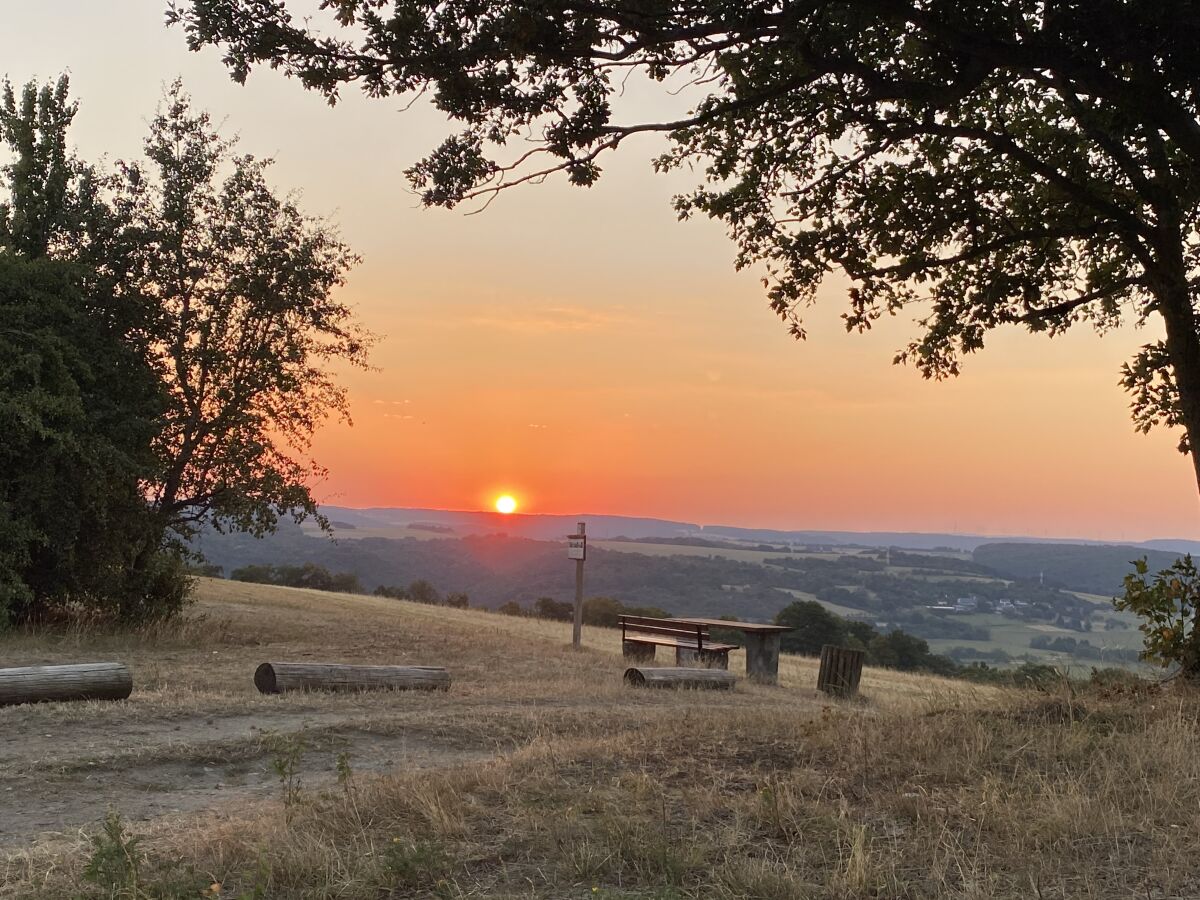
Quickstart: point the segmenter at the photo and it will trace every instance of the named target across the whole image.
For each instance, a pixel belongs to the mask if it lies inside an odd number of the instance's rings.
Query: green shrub
[[[1145,637],[1142,658],[1165,667],[1177,664],[1183,677],[1194,679],[1200,676],[1200,631],[1196,626],[1196,618],[1200,610],[1200,576],[1189,554],[1148,579],[1148,563],[1145,557],[1133,562],[1136,571],[1124,578],[1124,595],[1113,601],[1117,609],[1134,612],[1144,620],[1139,627]]]

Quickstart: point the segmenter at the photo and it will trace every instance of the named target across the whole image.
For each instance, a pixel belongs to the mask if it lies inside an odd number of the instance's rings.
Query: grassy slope
[[[170,880],[214,896],[331,897],[669,898],[1194,896],[1200,888],[1200,863],[1190,851],[1200,819],[1200,756],[1194,753],[1200,704],[1189,694],[1154,704],[1110,696],[1030,695],[869,669],[863,676],[863,703],[831,703],[812,692],[815,661],[784,658],[779,689],[740,684],[733,693],[636,692],[623,688],[617,635],[589,628],[585,653],[570,651],[566,626],[359,597],[208,581],[200,590],[205,626],[136,639],[21,637],[0,640],[0,653],[13,663],[117,656],[132,661],[139,690],[126,704],[47,705],[0,710],[0,734],[85,733],[94,739],[81,748],[59,739],[49,757],[4,764],[25,773],[86,771],[91,780],[151,762],[146,750],[98,751],[97,734],[149,746],[158,732],[201,718],[215,730],[234,715],[362,716],[346,734],[352,767],[364,728],[486,753],[486,761],[465,763],[452,754],[433,769],[355,775],[346,786],[314,780],[286,810],[279,795],[231,806],[215,793],[211,807],[136,825],[151,860],[140,868],[141,896],[164,896]],[[259,697],[249,684],[254,665],[267,658],[446,664],[456,680],[447,694]],[[110,896],[78,882],[87,844],[70,831],[14,853],[0,869],[0,894],[20,896]],[[213,760],[220,747],[167,744],[157,755]],[[230,738],[230,752],[250,753],[246,738]],[[40,780],[13,782],[36,796]]]

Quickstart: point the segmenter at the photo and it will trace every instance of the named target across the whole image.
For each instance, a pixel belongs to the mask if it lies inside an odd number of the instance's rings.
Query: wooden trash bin
[[[865,650],[840,647],[833,645],[823,645],[821,652],[817,688],[825,693],[841,697],[851,697],[857,695],[865,656]]]

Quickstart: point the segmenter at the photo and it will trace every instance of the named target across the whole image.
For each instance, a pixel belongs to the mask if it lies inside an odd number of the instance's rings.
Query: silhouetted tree
[[[423,579],[419,579],[411,582],[406,591],[406,599],[425,604],[436,605],[441,602],[440,594],[431,583]]]
[[[440,111],[463,128],[406,173],[429,205],[448,206],[559,172],[581,187],[596,183],[602,157],[639,133],[661,133],[672,142],[657,168],[700,167],[707,183],[675,201],[680,217],[704,214],[724,222],[737,246],[737,266],[764,263],[770,304],[798,337],[805,334],[799,315],[831,271],[851,282],[846,327],[865,331],[881,316],[915,310],[921,333],[896,356],[932,378],[950,377],[995,327],[1016,326],[1053,336],[1083,321],[1103,331],[1124,320],[1158,319],[1165,333],[1142,348],[1122,372],[1138,430],[1161,424],[1183,427],[1182,451],[1200,442],[1200,330],[1196,325],[1200,260],[1200,98],[1195,89],[1200,22],[1190,1],[1049,3],[1032,0],[903,0],[748,0],[734,4],[664,0],[651,4],[429,0],[338,0],[333,34],[322,34],[304,5],[254,0],[176,0],[168,17],[182,23],[192,49],[216,43],[239,82],[257,65],[277,67],[333,101],[343,86],[356,83],[375,98],[429,91]],[[696,100],[690,113],[665,119],[623,119],[649,106],[622,105],[616,96],[634,71],[655,82],[688,77]],[[536,142],[523,153],[509,146],[516,136]],[[1200,453],[1192,456],[1200,486]]]
[[[549,597],[539,597],[533,605],[533,614],[539,618],[567,621],[573,620],[574,608],[572,603],[561,602]]]
[[[776,624],[793,627],[794,631],[782,633],[781,646],[784,651],[808,655],[818,655],[825,644],[838,645],[844,643],[846,636],[844,621],[815,601],[796,601],[779,612],[774,620]]]
[[[281,515],[319,516],[307,484],[323,471],[307,458],[312,433],[329,415],[347,417],[346,395],[329,370],[335,364],[363,365],[369,340],[334,294],[357,259],[327,224],[303,214],[292,198],[278,196],[267,180],[268,162],[234,152],[234,141],[220,138],[206,113],[196,111],[178,82],[171,86],[150,125],[143,160],[121,163],[111,175],[76,160],[66,146],[74,110],[64,77],[54,88],[28,85],[19,98],[6,82],[0,107],[0,133],[17,161],[4,169],[5,181],[0,196],[0,246],[30,257],[45,256],[75,264],[94,320],[120,336],[139,363],[154,368],[161,400],[152,442],[157,465],[143,476],[143,490],[159,526],[147,534],[133,563],[135,570],[149,568],[169,536],[186,539],[198,523],[261,534],[272,529]]]

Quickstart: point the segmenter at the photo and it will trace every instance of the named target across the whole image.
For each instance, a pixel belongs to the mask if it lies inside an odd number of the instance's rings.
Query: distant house
[[[975,612],[978,608],[979,602],[977,597],[971,596],[958,598],[955,602],[955,607],[958,611],[965,612]]]

